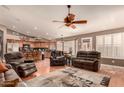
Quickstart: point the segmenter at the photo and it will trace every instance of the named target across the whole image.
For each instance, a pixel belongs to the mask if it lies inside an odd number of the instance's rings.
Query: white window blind
[[[112,57],[112,35],[110,33],[109,35],[105,35],[104,38],[104,57]]]
[[[68,53],[70,52],[68,51],[72,51],[72,55],[75,55],[75,44],[74,40],[72,41],[65,41],[64,44],[64,51]]]
[[[123,37],[124,38],[123,36],[122,38],[122,34],[120,33],[118,34],[113,34],[113,48],[112,46],[113,50],[113,57],[117,58],[121,58],[123,55],[121,53],[123,49],[122,39]]]
[[[124,39],[124,33],[116,33],[114,34],[110,34],[98,36],[96,36],[96,50],[100,52],[101,52],[102,57],[108,58],[123,59],[124,59],[124,41],[123,43]]]
[[[62,42],[61,41],[57,41],[57,50],[62,51]]]
[[[75,53],[77,56],[78,48],[78,38],[76,41],[76,53]]]
[[[16,52],[20,51],[19,50],[19,44],[17,43],[7,43],[7,53]]]
[[[96,50],[100,52],[101,52],[101,56],[104,57],[104,43],[103,39],[104,41],[104,36],[97,36],[96,39]]]

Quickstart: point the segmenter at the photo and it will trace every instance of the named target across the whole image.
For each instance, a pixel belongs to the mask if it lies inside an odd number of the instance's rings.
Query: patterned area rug
[[[30,87],[104,87],[108,86],[110,80],[110,76],[105,75],[96,73],[97,72],[93,72],[85,70],[84,70],[77,68],[71,67],[67,67],[67,68],[59,70],[52,72],[49,73],[49,74],[42,76],[37,77],[33,79],[26,81],[27,86]]]

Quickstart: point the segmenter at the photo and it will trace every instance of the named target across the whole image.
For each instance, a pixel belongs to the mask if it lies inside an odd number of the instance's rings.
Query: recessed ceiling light
[[[25,32],[28,34],[30,34],[30,32]]]
[[[12,32],[13,35],[15,35],[15,32]]]
[[[16,28],[13,24],[12,28],[15,29]]]
[[[37,28],[39,27],[34,27],[35,30],[39,29]]]

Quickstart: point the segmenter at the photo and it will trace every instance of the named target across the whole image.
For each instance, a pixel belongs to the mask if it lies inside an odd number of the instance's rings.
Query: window
[[[76,54],[75,52],[76,55],[78,51],[78,39],[75,41],[76,45],[75,44],[76,49],[75,47],[76,51],[75,50]]]
[[[96,50],[100,52],[101,52],[102,57],[109,58],[124,59],[124,52],[123,54],[124,48],[124,43],[121,41],[124,41],[124,33],[117,33],[115,34],[110,34],[98,36],[96,36]]]
[[[19,52],[19,44],[17,43],[7,43],[7,53],[15,52]]]
[[[104,57],[112,57],[112,35],[110,33],[109,35],[105,35],[104,38]]]
[[[121,57],[121,55],[119,54],[122,54],[118,52],[122,52],[120,51],[121,47],[121,34],[114,34],[113,37],[113,56],[116,57]]]
[[[61,41],[57,41],[57,45],[56,43],[57,47],[57,50],[62,51],[62,42]]]
[[[72,55],[75,55],[75,41],[74,40],[72,41],[65,41],[64,44],[64,51],[68,53],[71,51],[72,51]]]
[[[97,36],[96,39],[96,50],[102,53],[101,54],[102,58],[104,55],[104,42],[103,44],[104,40],[103,42],[104,38],[103,40],[104,36]]]

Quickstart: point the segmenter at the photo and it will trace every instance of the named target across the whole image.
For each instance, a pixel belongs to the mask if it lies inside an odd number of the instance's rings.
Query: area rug
[[[77,68],[71,67],[66,67],[68,68],[58,70],[56,71],[50,72],[49,74],[40,76],[32,79],[25,82],[26,83],[28,87],[107,87],[109,85],[110,77],[111,76],[96,73],[96,72],[89,71]]]

